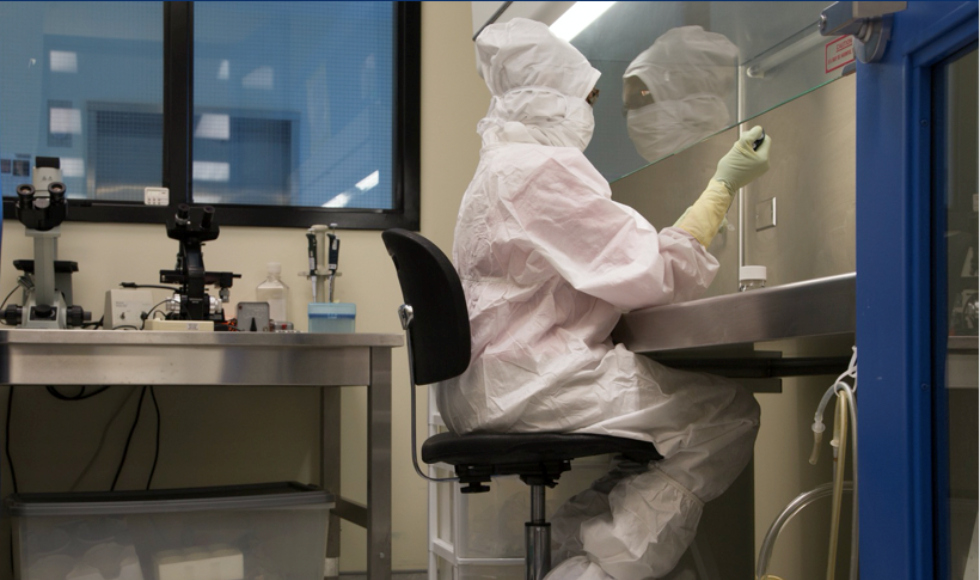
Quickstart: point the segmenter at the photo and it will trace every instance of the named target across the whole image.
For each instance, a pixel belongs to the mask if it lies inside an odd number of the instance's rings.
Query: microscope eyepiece
[[[35,193],[34,187],[30,184],[24,184],[18,185],[17,190],[18,196],[28,198],[32,197]]]
[[[48,186],[48,191],[53,201],[60,202],[64,198],[66,190],[66,186],[61,182],[51,182]]]
[[[178,205],[175,217],[175,224],[179,227],[187,227],[190,223],[189,216],[189,212],[190,208],[188,204],[182,203]]]
[[[201,223],[201,227],[206,230],[211,228],[215,211],[214,206],[203,206],[203,213]]]

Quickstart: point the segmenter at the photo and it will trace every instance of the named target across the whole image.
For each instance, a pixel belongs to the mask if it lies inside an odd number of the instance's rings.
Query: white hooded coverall
[[[657,231],[634,210],[611,200],[609,184],[582,154],[594,127],[592,111],[585,99],[600,75],[573,46],[553,36],[543,24],[523,19],[488,26],[476,40],[481,73],[493,95],[489,111],[477,128],[483,139],[480,164],[463,198],[456,225],[453,258],[463,284],[472,328],[472,361],[463,375],[437,385],[437,406],[453,432],[573,432],[601,434],[651,441],[665,458],[639,473],[614,471],[568,502],[552,520],[555,567],[548,579],[605,578],[636,580],[668,574],[693,539],[703,504],[721,494],[748,463],[758,425],[758,407],[754,398],[728,379],[670,369],[611,343],[610,334],[623,311],[693,299],[710,284],[719,264],[694,237],[677,227]]]

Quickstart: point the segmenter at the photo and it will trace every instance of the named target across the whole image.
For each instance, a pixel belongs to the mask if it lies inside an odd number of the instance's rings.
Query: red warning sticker
[[[837,38],[825,45],[825,72],[828,73],[845,66],[850,63],[855,61],[854,44],[854,40],[852,36],[848,35]]]

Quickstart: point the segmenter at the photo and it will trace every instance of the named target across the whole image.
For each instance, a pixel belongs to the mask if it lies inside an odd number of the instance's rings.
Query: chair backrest
[[[470,363],[471,348],[469,319],[462,287],[457,273],[448,257],[436,246],[421,235],[402,229],[391,229],[382,233],[383,241],[395,265],[405,304],[412,306],[414,318],[408,329],[415,384],[428,384],[452,378],[464,372]]]

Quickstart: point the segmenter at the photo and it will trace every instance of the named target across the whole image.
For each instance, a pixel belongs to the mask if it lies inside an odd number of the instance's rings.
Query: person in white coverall
[[[572,45],[553,36],[545,25],[524,18],[487,26],[476,40],[480,70],[493,96],[488,113],[477,125],[483,141],[480,163],[460,205],[452,257],[463,284],[472,330],[472,361],[466,372],[436,388],[437,406],[452,432],[572,432],[601,434],[651,441],[664,459],[635,470],[617,469],[568,502],[553,519],[554,567],[548,579],[601,578],[636,580],[668,574],[693,539],[703,504],[722,493],[749,461],[758,424],[758,406],[753,397],[731,381],[712,376],[669,369],[611,342],[610,333],[624,311],[692,299],[709,286],[719,264],[706,250],[737,190],[768,169],[769,138],[754,152],[750,145],[762,129],[750,130],[719,163],[716,176],[676,226],[658,231],[634,210],[611,200],[610,185],[583,155],[595,127],[590,103],[599,74]]]

